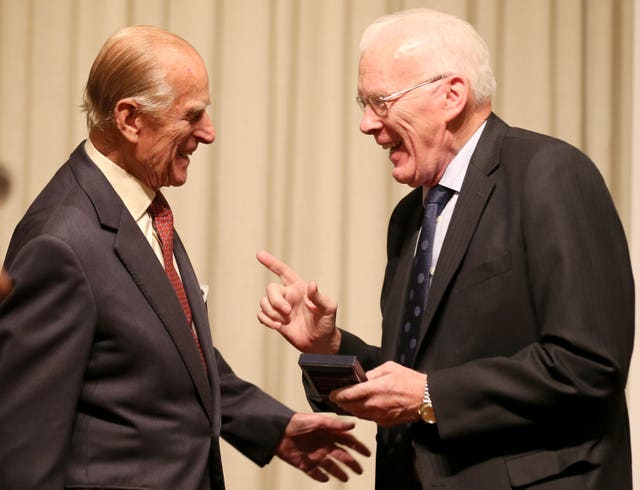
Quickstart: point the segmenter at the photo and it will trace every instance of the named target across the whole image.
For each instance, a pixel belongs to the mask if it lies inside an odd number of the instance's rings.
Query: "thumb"
[[[349,431],[355,427],[355,423],[351,421],[335,417],[326,416],[318,414],[312,414],[314,415],[313,419],[309,419],[309,422],[313,429],[314,430]]]
[[[320,292],[316,282],[312,281],[308,283],[307,292],[307,297],[309,306],[321,314],[334,314],[337,309],[337,302],[331,297]]]
[[[385,362],[385,363],[376,367],[371,370],[366,372],[367,379],[371,380],[379,378],[392,374],[396,371],[395,367],[399,365],[393,362]]]
[[[285,431],[290,435],[296,435],[314,432],[320,430],[349,431],[355,427],[355,423],[353,422],[334,417],[313,413],[306,413],[296,412],[291,419]]]

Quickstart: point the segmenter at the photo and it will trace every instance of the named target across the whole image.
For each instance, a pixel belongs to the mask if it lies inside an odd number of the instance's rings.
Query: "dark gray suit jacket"
[[[101,172],[91,163],[81,144],[42,191],[15,230],[4,264],[15,282],[15,289],[0,305],[0,485],[3,490],[41,490],[69,488],[199,490],[224,488],[219,445],[220,435],[259,465],[269,462],[293,412],[252,385],[238,379],[217,350],[213,348],[205,304],[194,272],[178,235],[175,240],[175,255],[193,314],[193,318],[207,362],[208,372],[203,366],[182,309],[162,267],[131,215]]]
[[[578,150],[556,139],[510,127],[491,114],[471,161],[447,232],[429,294],[414,369],[428,373],[437,426],[415,424],[412,429],[416,465],[423,488],[489,490],[520,488],[543,490],[631,490],[629,426],[624,391],[633,343],[634,317],[633,281],[625,235],[604,182],[593,163]],[[397,205],[390,220],[388,235],[388,260],[381,298],[383,318],[381,348],[367,345],[353,335],[344,333],[340,353],[358,354],[367,369],[394,358],[406,288],[420,220],[422,189],[415,189]],[[412,472],[412,464],[381,428],[378,434],[377,489],[403,488],[403,476]]]

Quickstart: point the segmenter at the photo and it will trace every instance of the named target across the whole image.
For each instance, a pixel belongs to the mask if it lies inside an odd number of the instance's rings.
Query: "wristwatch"
[[[429,424],[435,424],[436,422],[435,415],[432,404],[429,391],[428,376],[425,382],[425,384],[423,401],[418,411],[418,414],[422,422]]]

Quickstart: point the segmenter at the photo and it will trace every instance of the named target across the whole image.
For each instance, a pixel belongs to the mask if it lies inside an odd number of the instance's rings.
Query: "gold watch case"
[[[418,411],[419,416],[421,420],[425,423],[430,424],[435,424],[436,420],[435,419],[435,414],[431,402],[423,402]]]

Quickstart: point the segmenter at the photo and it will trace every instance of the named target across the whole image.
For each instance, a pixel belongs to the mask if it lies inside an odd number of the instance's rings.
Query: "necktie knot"
[[[441,185],[437,185],[430,189],[427,195],[426,204],[437,204],[437,215],[440,215],[443,209],[448,201],[452,196],[454,191],[448,188]]]
[[[173,254],[173,217],[171,209],[168,203],[162,194],[158,191],[151,204],[148,209],[153,219],[153,223],[161,243],[165,262],[167,261],[167,254]]]
[[[153,200],[148,209],[154,220],[161,219],[165,220],[168,219],[173,220],[172,213],[171,209],[168,203],[160,191],[157,191],[155,196]]]

